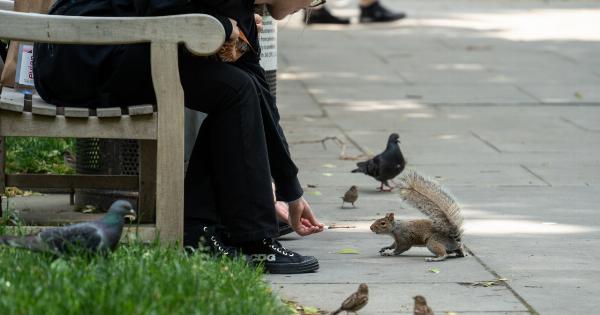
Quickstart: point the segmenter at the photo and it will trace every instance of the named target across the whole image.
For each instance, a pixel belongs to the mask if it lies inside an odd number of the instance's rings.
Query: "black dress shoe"
[[[304,10],[304,22],[307,24],[350,24],[350,20],[346,18],[339,18],[333,15],[324,7],[320,8],[321,9]]]
[[[274,274],[293,274],[315,272],[319,267],[318,260],[312,256],[304,256],[284,248],[278,241],[268,238],[261,241],[240,244],[242,251],[248,256],[250,261],[257,265],[262,264],[267,272]]]
[[[391,22],[399,20],[405,18],[406,14],[402,12],[393,12],[388,9],[384,7],[377,1],[372,4],[366,7],[360,7],[360,11],[361,11],[359,20],[361,23],[382,22]]]

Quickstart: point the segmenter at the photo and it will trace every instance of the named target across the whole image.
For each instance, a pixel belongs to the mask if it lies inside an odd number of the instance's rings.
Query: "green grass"
[[[74,153],[74,139],[66,138],[43,138],[21,137],[8,137],[6,140],[6,173],[42,173],[65,174],[71,174],[75,171],[64,164],[62,152],[66,149]]]
[[[280,301],[263,280],[261,271],[249,267],[242,261],[226,259],[213,259],[204,254],[185,255],[182,250],[151,245],[134,244],[121,246],[117,251],[105,257],[99,256],[89,258],[77,257],[55,259],[46,255],[0,246],[0,314],[64,314],[233,314],[237,315],[256,314],[290,314],[290,309]]]

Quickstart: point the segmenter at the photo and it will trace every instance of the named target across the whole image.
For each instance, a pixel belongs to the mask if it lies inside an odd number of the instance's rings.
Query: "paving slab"
[[[600,172],[600,99],[597,94],[600,77],[600,37],[597,33],[599,8],[595,1],[427,1],[384,1],[389,8],[408,12],[410,18],[397,23],[372,25],[356,24],[357,0],[329,6],[337,14],[353,18],[350,26],[303,26],[298,16],[284,22],[280,33],[281,77],[301,81],[305,92],[324,112],[319,122],[288,118],[283,125],[293,131],[293,142],[330,133],[341,137],[355,154],[379,154],[389,133],[398,131],[409,167],[430,175],[446,186],[460,201],[465,218],[465,243],[476,256],[439,263],[440,274],[428,273],[429,265],[422,261],[428,251],[416,248],[392,260],[379,258],[372,250],[390,241],[369,232],[369,223],[390,210],[403,219],[422,217],[421,213],[401,203],[396,193],[383,194],[375,191],[376,182],[368,177],[349,173],[356,161],[340,160],[335,149],[324,150],[319,144],[291,144],[307,197],[323,222],[351,226],[300,239],[294,238],[283,241],[289,248],[320,257],[322,269],[315,274],[295,276],[266,276],[276,290],[302,303],[331,310],[361,282],[370,283],[373,295],[369,306],[358,314],[410,314],[412,294],[425,294],[437,313],[453,312],[469,314],[592,314],[600,306],[595,300],[600,291],[597,265],[600,236],[598,176]],[[492,279],[496,276],[507,278],[506,286],[475,289],[459,285],[460,279]],[[352,184],[360,186],[357,208],[340,209],[340,196]],[[343,247],[355,247],[361,254],[348,256],[336,253]]]
[[[417,295],[427,295],[430,307],[435,310],[436,314],[445,314],[452,312],[463,314],[526,314],[526,309],[515,300],[507,289],[499,287],[482,288],[478,287],[472,288],[463,285],[439,283],[398,283],[397,285],[381,283],[370,283],[369,288],[369,303],[358,314],[412,314],[413,303],[411,297]],[[357,284],[311,284],[277,284],[276,286],[284,297],[297,301],[304,305],[322,305],[322,309],[332,311],[336,309],[347,296],[357,288]],[[470,296],[473,300],[467,301],[461,297]]]

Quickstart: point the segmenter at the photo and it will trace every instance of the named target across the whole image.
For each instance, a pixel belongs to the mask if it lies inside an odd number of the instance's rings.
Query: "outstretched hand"
[[[302,197],[300,199],[289,204],[289,223],[295,232],[301,236],[305,236],[323,231],[324,225],[317,220],[312,211],[307,201]]]

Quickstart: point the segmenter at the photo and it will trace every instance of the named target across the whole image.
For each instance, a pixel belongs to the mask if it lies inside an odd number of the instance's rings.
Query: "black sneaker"
[[[220,235],[221,228],[216,225],[205,225],[197,224],[192,227],[188,225],[185,226],[184,239],[184,248],[189,252],[193,252],[198,249],[199,245],[201,245],[209,251],[209,253],[215,256],[226,256],[232,258],[238,257],[242,255],[238,248],[232,246],[228,246],[224,244]]]
[[[366,7],[360,7],[360,16],[359,20],[361,23],[382,22],[391,22],[405,18],[406,14],[402,12],[393,12],[388,9],[384,7],[377,1],[372,4]]]
[[[307,24],[350,24],[350,19],[344,18],[340,18],[335,16],[328,10],[324,7],[318,9],[311,9],[310,12],[308,10],[304,10],[304,22]]]
[[[250,261],[255,264],[263,264],[266,271],[273,274],[293,274],[315,272],[319,267],[318,260],[313,256],[303,256],[285,248],[277,241],[270,238],[261,241],[248,243],[242,245],[242,251],[249,256]]]

